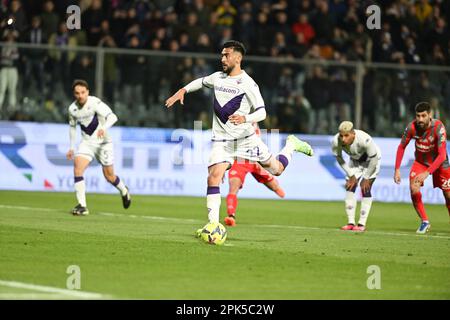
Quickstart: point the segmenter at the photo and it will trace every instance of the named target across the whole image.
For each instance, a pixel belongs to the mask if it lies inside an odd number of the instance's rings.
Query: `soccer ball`
[[[201,239],[210,244],[218,245],[222,245],[225,241],[227,237],[227,231],[223,225],[221,223],[217,222],[218,223],[209,223],[204,226],[201,230],[201,231],[200,235]]]

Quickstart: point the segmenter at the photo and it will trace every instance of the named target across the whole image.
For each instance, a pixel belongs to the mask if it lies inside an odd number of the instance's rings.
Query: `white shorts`
[[[253,135],[252,136],[234,141],[235,140],[227,141],[213,141],[208,166],[220,163],[226,162],[233,164],[234,160],[238,158],[241,159],[245,159],[256,162],[265,162],[269,160],[271,156],[268,148],[259,136]]]
[[[91,161],[95,158],[103,166],[109,166],[113,165],[114,158],[113,151],[113,146],[112,142],[103,143],[99,144],[95,144],[84,141],[82,141],[78,147],[77,151],[74,156],[80,156],[85,158]]]
[[[369,162],[367,161],[363,162],[359,162],[354,160],[350,160],[349,165],[349,167],[354,171],[354,175],[358,181],[365,173],[368,167]],[[376,179],[380,171],[381,161],[381,156],[378,156],[378,162],[375,171],[369,178],[369,180],[374,179]],[[346,177],[346,180],[348,180],[348,177]]]

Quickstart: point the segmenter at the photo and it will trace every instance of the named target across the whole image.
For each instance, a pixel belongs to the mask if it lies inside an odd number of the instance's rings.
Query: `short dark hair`
[[[228,40],[230,41],[226,41],[223,45],[223,48],[231,48],[235,51],[240,52],[242,55],[243,57],[246,53],[246,50],[244,45],[241,42],[233,40]]]
[[[88,83],[84,80],[80,79],[76,79],[75,81],[74,79],[72,86],[72,90],[74,90],[76,86],[82,86],[86,88],[88,90],[89,90],[89,86]]]
[[[419,102],[415,107],[415,112],[423,112],[425,111],[429,113],[430,111],[431,113],[431,107],[429,103],[427,102]]]

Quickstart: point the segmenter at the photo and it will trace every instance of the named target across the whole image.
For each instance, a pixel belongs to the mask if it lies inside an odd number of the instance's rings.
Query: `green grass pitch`
[[[76,218],[68,213],[75,203],[74,193],[51,193],[0,191],[0,299],[104,298],[111,299],[450,299],[450,231],[449,218],[444,205],[426,205],[432,226],[431,233],[423,236],[415,234],[419,221],[411,204],[390,204],[374,202],[366,233],[361,234],[337,230],[347,221],[342,202],[321,202],[239,199],[237,227],[228,228],[228,238],[224,246],[211,246],[194,237],[195,231],[206,223],[205,198],[134,196],[131,209],[123,210],[119,195],[88,194],[89,216]],[[73,264],[80,267],[81,296],[59,293],[56,288],[49,291],[27,286],[34,285],[65,289],[68,277],[67,268]],[[379,267],[381,289],[368,289],[368,278],[374,275],[367,270],[372,264]],[[220,218],[224,218],[224,199]],[[26,287],[7,285],[13,282]],[[92,292],[99,296],[88,296]]]

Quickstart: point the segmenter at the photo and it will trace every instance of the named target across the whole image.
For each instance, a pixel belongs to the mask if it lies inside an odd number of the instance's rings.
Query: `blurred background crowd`
[[[425,100],[432,104],[435,116],[449,123],[450,109],[450,0],[387,0],[383,1],[347,0],[242,0],[77,0],[1,0],[0,5],[0,34],[2,38],[0,65],[0,119],[65,122],[67,118],[67,106],[72,101],[71,83],[76,77],[88,80],[93,95],[99,91],[97,78],[101,72],[101,97],[118,113],[121,125],[155,127],[193,127],[193,120],[202,120],[205,128],[210,127],[212,92],[201,91],[187,97],[186,106],[164,111],[164,100],[181,86],[194,79],[216,71],[219,67],[219,53],[224,42],[231,39],[242,41],[249,52],[243,66],[260,86],[269,116],[263,125],[288,132],[332,134],[340,120],[355,118],[357,75],[356,62],[364,62],[362,88],[362,128],[380,136],[398,135],[412,116],[415,103]],[[81,8],[81,30],[69,30],[66,25],[67,7],[75,3]],[[366,8],[373,3],[381,7],[381,30],[368,30]],[[96,70],[99,57],[97,48],[105,49],[100,70]],[[21,47],[18,43],[34,44],[38,47]],[[113,47],[127,49],[111,51]]]

